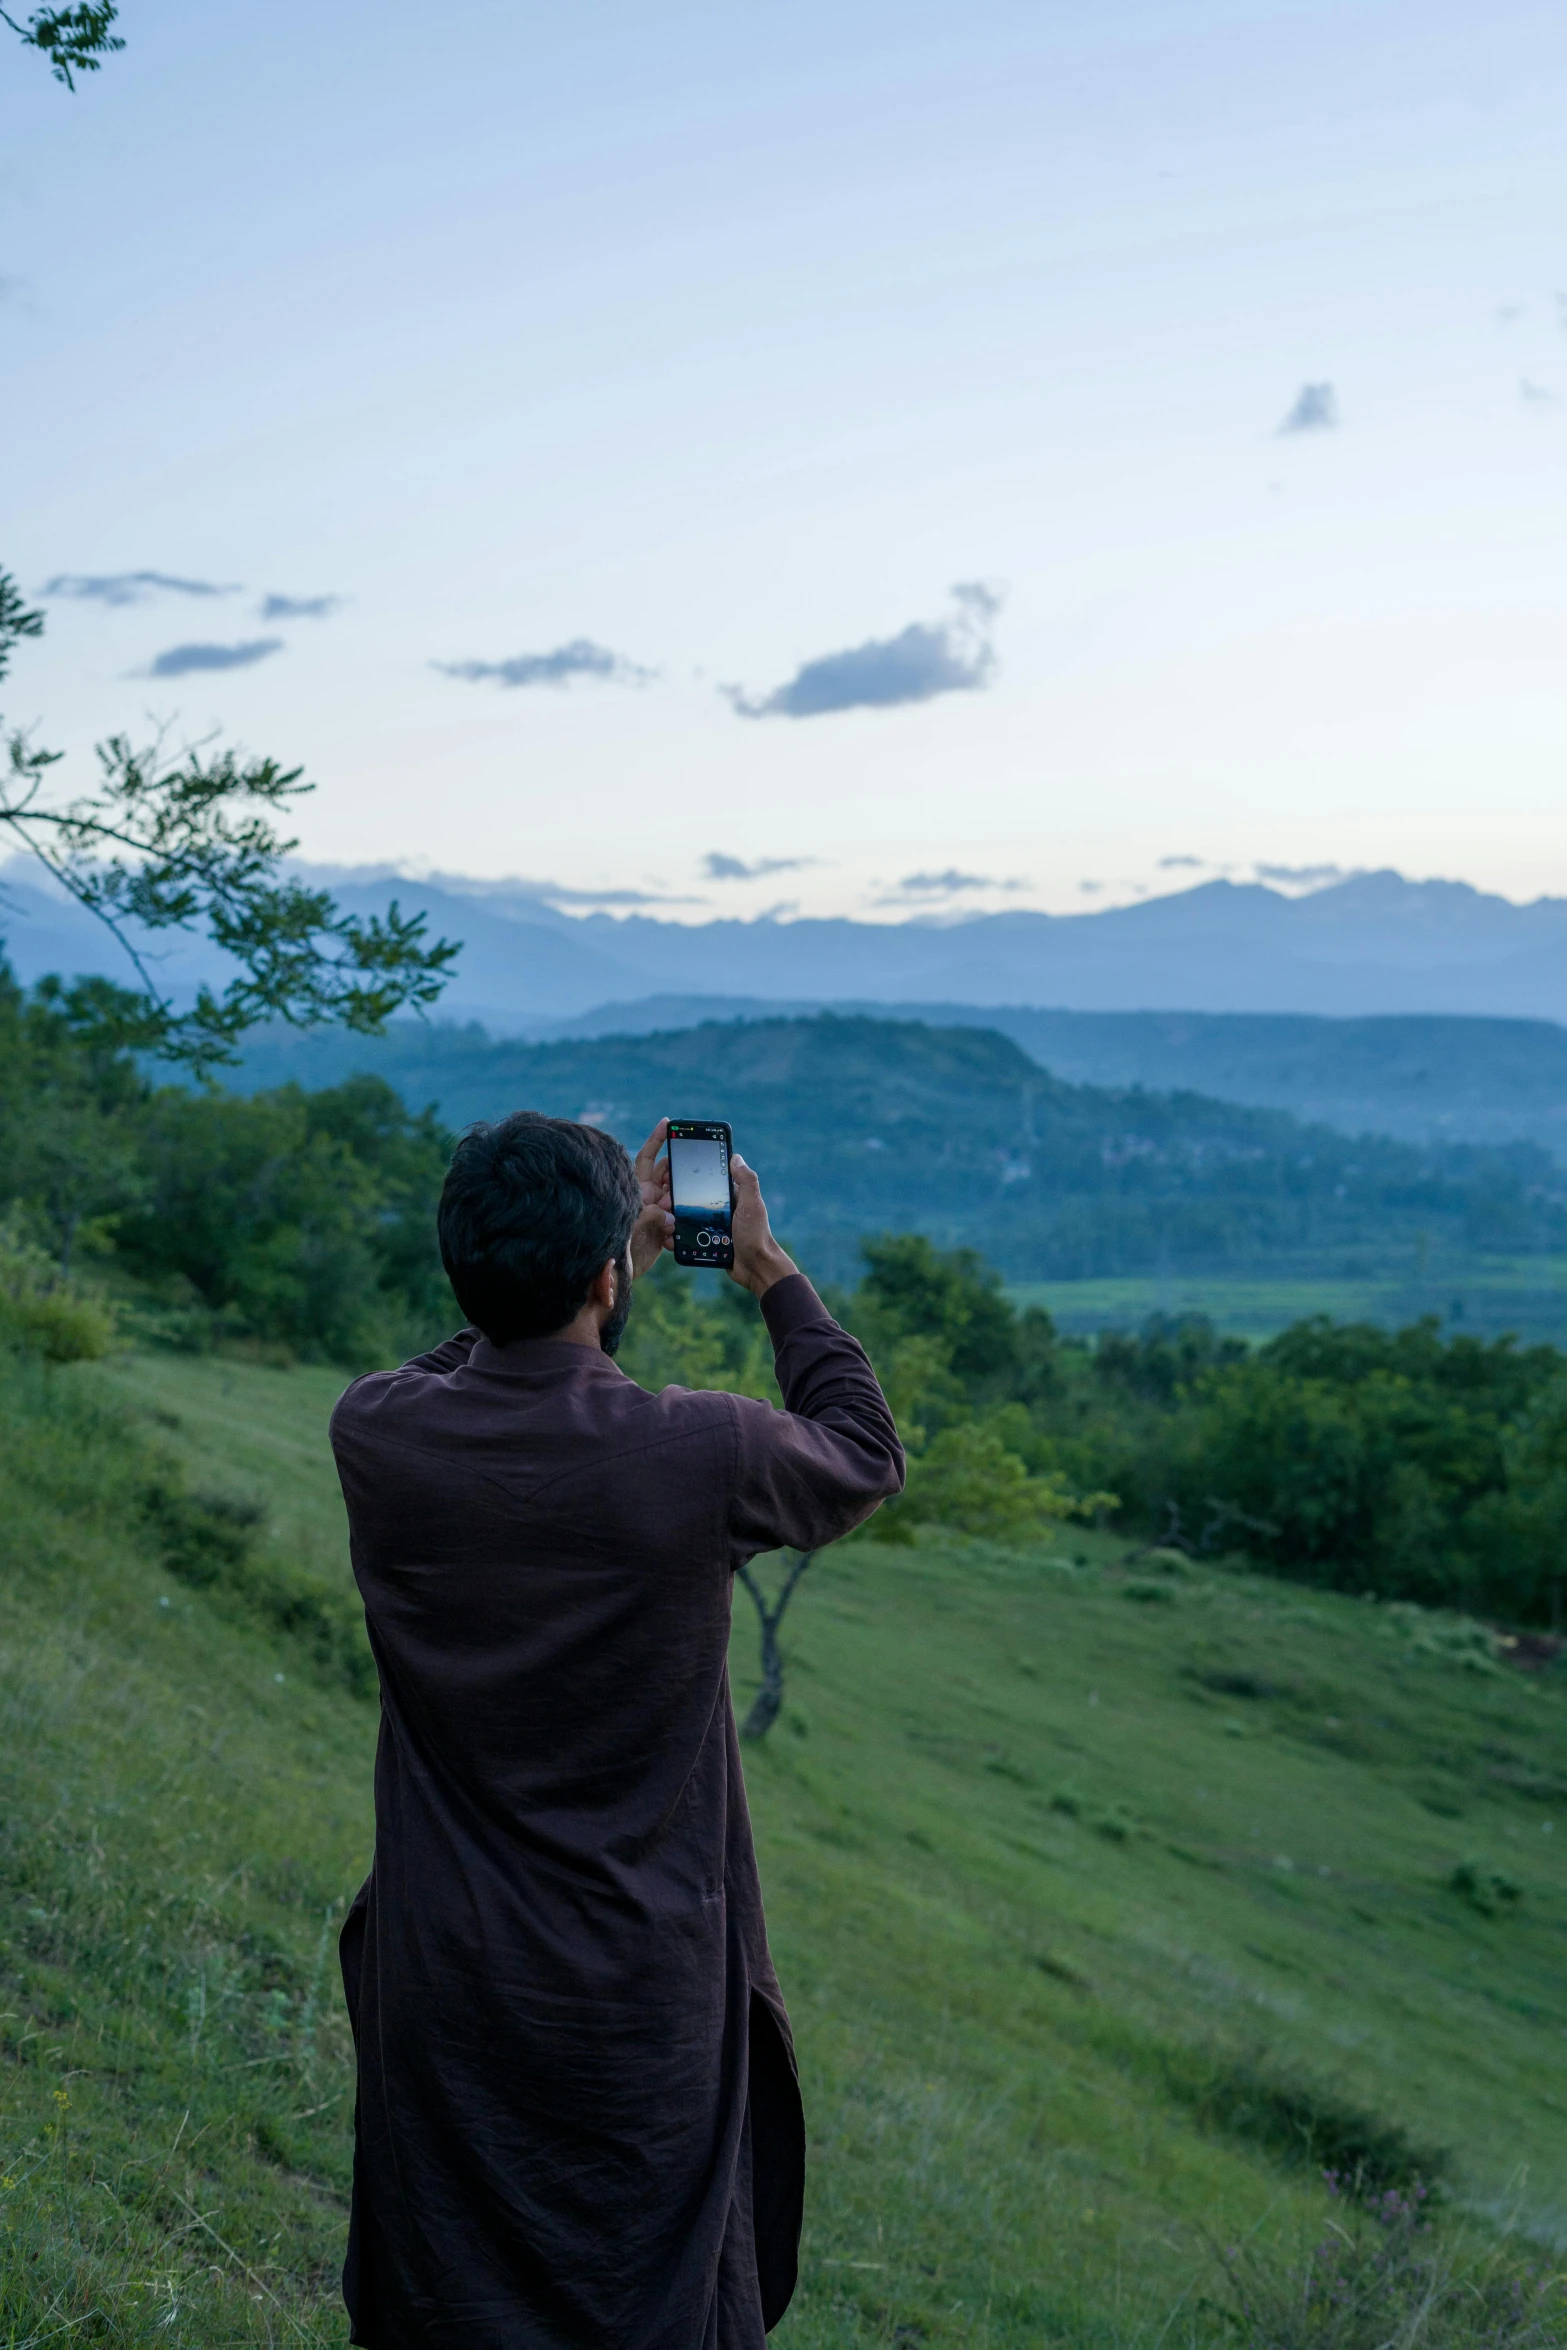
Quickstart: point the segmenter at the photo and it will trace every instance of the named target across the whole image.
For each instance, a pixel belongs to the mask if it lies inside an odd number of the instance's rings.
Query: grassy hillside
[[[848,1546],[813,1567],[789,1620],[786,1713],[748,1768],[778,1963],[797,2023],[813,2135],[803,2290],[778,2339],[784,2350],[876,2343],[1004,2346],[1216,2340],[1214,2244],[1260,2243],[1282,2262],[1321,2234],[1323,2158],[1403,2183],[1448,2161],[1451,2194],[1482,2229],[1514,2212],[1539,2243],[1566,2245],[1567,1692],[1560,1676],[1515,1672],[1436,1620],[1209,1569],[1178,1575],[1115,1567],[1109,1538],[1077,1535],[1021,1554],[968,1545]],[[166,1357],[5,1379],[0,1464],[0,2344],[39,2343],[58,2327],[109,2342],[341,2341],[333,2294],[348,2171],[349,2067],[329,1936],[366,1863],[374,1712],[334,1631],[345,1588],[340,1512],[322,1439],[335,1376]],[[736,1680],[751,1679],[752,1625],[739,1617]]]

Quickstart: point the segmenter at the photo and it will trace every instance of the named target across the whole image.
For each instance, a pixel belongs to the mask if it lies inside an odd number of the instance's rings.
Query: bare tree
[[[767,1734],[781,1710],[784,1690],[783,1662],[777,1631],[797,1586],[817,1553],[796,1550],[775,1601],[769,1604],[762,1587],[749,1565],[742,1564],[737,1571],[756,1607],[760,1623],[762,1684],[739,1733],[746,1740],[759,1740]]]

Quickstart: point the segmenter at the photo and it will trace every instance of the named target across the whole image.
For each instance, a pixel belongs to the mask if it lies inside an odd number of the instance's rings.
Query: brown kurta
[[[895,1426],[862,1350],[829,1316],[804,1276],[791,1276],[763,1299],[786,1410],[720,1393],[644,1392],[599,1351],[552,1339],[496,1348],[471,1330],[397,1371],[359,1379],[337,1404],[331,1431],[382,1693],[374,1866],[344,1926],[342,1962],[360,2069],[353,2216],[344,2285],[355,2342],[387,2350],[757,2350],[794,2290],[805,2140],[788,2023],[768,1950],[726,1672],[733,1568],[762,1549],[825,1544],[863,1520],[903,1479]]]

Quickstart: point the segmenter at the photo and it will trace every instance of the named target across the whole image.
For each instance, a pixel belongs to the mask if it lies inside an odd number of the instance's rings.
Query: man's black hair
[[[464,1316],[494,1344],[552,1335],[575,1317],[606,1260],[622,1260],[643,1201],[627,1153],[617,1140],[593,1127],[522,1110],[495,1124],[474,1126],[459,1141],[444,1184],[438,1211],[439,1250]],[[623,1324],[630,1285],[617,1304],[616,1321]]]

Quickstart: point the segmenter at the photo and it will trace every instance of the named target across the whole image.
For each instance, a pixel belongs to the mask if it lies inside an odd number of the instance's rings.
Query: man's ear
[[[611,1258],[599,1269],[590,1286],[588,1302],[607,1313],[612,1310],[620,1294],[620,1286],[626,1277],[625,1268],[618,1260]]]

